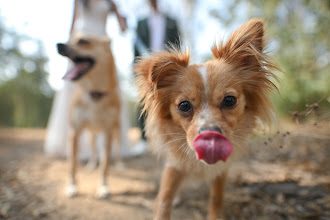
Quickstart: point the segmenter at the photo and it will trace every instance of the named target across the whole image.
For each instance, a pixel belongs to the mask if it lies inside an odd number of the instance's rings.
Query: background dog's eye
[[[178,109],[181,110],[179,111],[185,114],[190,112],[192,110],[192,106],[190,102],[188,101],[184,101],[182,102],[178,105]]]
[[[80,45],[89,45],[90,43],[88,40],[84,39],[79,39],[79,41],[77,43]]]
[[[236,97],[232,96],[227,96],[223,99],[222,103],[222,107],[225,108],[226,108],[230,109],[235,107],[237,102],[237,101]]]

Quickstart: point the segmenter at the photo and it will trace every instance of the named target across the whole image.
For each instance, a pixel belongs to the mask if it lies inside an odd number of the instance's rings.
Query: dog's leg
[[[116,125],[114,125],[114,127],[118,128],[114,130],[114,134],[113,137],[114,137],[113,141],[115,149],[114,150],[115,155],[112,157],[115,158],[115,164],[117,168],[124,168],[125,166],[125,165],[122,160],[121,153],[121,141],[123,137],[122,136],[120,129],[120,122],[118,121]]]
[[[86,168],[92,171],[96,169],[97,167],[97,165],[98,159],[96,142],[97,134],[96,132],[91,131],[90,143],[91,151],[91,155],[88,162],[86,166]]]
[[[109,162],[111,155],[110,156],[111,151],[112,137],[112,133],[111,135],[110,131],[106,137],[105,149],[100,162],[101,180],[100,185],[98,189],[97,195],[98,197],[103,199],[109,197],[109,191],[107,183],[107,178],[109,166]]]
[[[209,219],[211,220],[215,220],[220,218],[221,214],[221,210],[223,202],[226,174],[221,175],[223,176],[218,176],[212,183],[210,191],[209,206]]]
[[[165,168],[162,175],[160,187],[155,203],[154,212],[154,220],[165,220],[170,219],[171,215],[172,203],[176,193],[183,179],[184,174],[180,171],[173,167],[165,167]]]
[[[70,151],[69,154],[69,184],[66,190],[66,193],[68,197],[73,197],[77,195],[77,185],[76,180],[77,162],[78,146],[78,142],[80,134],[80,130],[78,130],[70,129],[68,137],[68,146]]]

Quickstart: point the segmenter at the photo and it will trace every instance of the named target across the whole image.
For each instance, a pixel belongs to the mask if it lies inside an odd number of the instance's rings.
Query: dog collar
[[[101,99],[102,98],[107,95],[107,92],[97,91],[90,91],[89,94],[91,98],[93,101],[97,101]]]

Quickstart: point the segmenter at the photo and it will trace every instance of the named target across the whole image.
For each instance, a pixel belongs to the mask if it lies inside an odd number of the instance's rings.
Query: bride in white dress
[[[106,29],[107,18],[110,12],[114,12],[115,13],[122,31],[126,31],[126,20],[118,12],[116,5],[110,0],[75,0],[73,19],[71,30],[71,35],[76,32],[82,32],[91,35],[101,37],[107,36]],[[51,112],[48,123],[47,132],[44,149],[47,155],[53,156],[66,157],[68,154],[68,148],[66,147],[67,137],[69,126],[68,120],[69,104],[71,99],[71,95],[75,85],[71,82],[65,80],[64,87],[56,93]],[[121,100],[122,104],[121,121],[121,136],[120,153],[121,157],[128,157],[138,155],[144,152],[147,149],[145,145],[134,146],[129,142],[128,137],[129,122],[125,101],[122,95]],[[91,150],[89,144],[90,134],[86,131],[84,131],[79,142],[79,152],[78,156],[80,160],[88,160],[91,154]],[[104,144],[104,137],[102,133],[97,139],[98,153],[102,154],[100,145]],[[113,151],[118,154],[118,146],[113,146]]]

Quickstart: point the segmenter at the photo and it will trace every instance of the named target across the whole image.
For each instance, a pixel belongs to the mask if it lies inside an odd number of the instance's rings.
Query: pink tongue
[[[77,78],[77,77],[81,71],[88,67],[89,64],[87,62],[83,62],[81,63],[75,64],[73,68],[66,73],[63,77],[63,79],[67,79],[71,80]]]
[[[194,139],[193,143],[196,153],[197,159],[199,160],[203,160],[207,163],[209,164],[213,164],[220,160],[221,160],[225,162],[228,157],[229,157],[231,153],[233,148],[231,143],[230,143],[228,139],[221,134],[217,132],[211,131],[207,131],[200,134]]]

